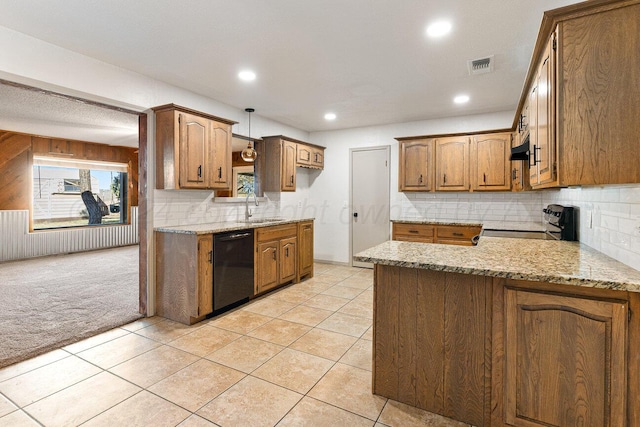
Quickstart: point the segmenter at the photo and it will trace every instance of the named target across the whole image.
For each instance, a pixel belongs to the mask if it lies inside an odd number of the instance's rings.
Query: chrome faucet
[[[247,195],[245,202],[245,221],[248,221],[252,215],[251,211],[249,209],[249,199],[251,195],[253,195],[255,206],[258,206],[258,201],[255,192],[252,192]]]

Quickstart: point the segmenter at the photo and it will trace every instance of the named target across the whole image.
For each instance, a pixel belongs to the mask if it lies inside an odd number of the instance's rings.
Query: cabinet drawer
[[[430,243],[434,243],[434,241],[433,237],[426,237],[415,235],[407,235],[399,234],[395,236],[393,240],[409,242]]]
[[[286,225],[257,228],[255,232],[257,236],[257,241],[262,242],[275,240],[279,240],[285,238],[295,236],[297,235],[297,224],[288,224]]]
[[[432,225],[420,224],[398,223],[393,223],[393,240],[407,240],[396,238],[402,236],[416,237],[423,238],[429,238],[433,237],[434,233],[434,228]],[[414,241],[421,241],[419,240],[411,240]]]
[[[437,226],[437,237],[439,241],[442,239],[465,240],[469,240],[476,235],[480,234],[481,227],[469,226]]]

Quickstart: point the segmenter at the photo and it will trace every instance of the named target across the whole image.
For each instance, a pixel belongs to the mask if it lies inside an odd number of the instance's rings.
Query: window
[[[254,166],[239,166],[237,167],[233,167],[233,190],[232,197],[245,197],[250,194],[254,192],[255,186]]]
[[[127,183],[127,164],[87,161],[34,156],[33,177],[33,204],[32,217],[34,230],[60,228],[118,224],[127,223]]]

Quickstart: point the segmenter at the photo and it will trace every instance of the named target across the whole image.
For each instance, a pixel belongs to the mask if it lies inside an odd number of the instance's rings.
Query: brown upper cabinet
[[[511,131],[497,131],[489,133],[396,138],[399,142],[399,160],[398,191],[476,191],[481,190],[502,191],[511,189],[511,164],[509,157],[512,140]]]
[[[545,12],[516,117],[520,117],[525,105],[529,102],[530,164],[531,187],[538,188],[558,186],[640,183],[640,145],[636,142],[640,131],[640,84],[640,51],[629,47],[640,45],[640,32],[637,25],[640,20],[640,0],[628,1],[596,1],[580,3]]]
[[[425,138],[423,139],[412,139],[408,140],[398,139],[399,143],[399,168],[398,191],[432,191],[434,188],[433,184],[434,168],[434,139]]]
[[[259,152],[258,156],[263,155],[264,159],[260,164],[264,165],[260,179],[264,184],[263,191],[296,191],[296,167],[299,166],[316,169],[322,169],[324,166],[324,148],[319,146],[300,141],[280,135],[281,136],[273,136],[263,137],[263,144],[259,145],[261,153]]]
[[[470,190],[470,138],[467,136],[454,136],[456,137],[438,138],[435,140],[436,150],[436,190],[441,191],[466,191]]]
[[[172,104],[153,108],[156,114],[156,189],[227,189],[231,187],[232,171],[231,148],[232,126],[235,122],[192,110]]]
[[[510,166],[509,157],[512,137],[511,133],[496,133],[490,134],[476,135],[472,137],[471,150],[472,183],[474,191],[483,190],[495,191],[500,190],[509,190],[511,186],[511,179],[509,174]]]
[[[323,169],[324,165],[324,148],[317,146],[305,143],[299,143],[299,141],[296,145],[296,165],[298,166],[317,169]]]
[[[555,115],[554,98],[555,92],[556,34],[553,33],[546,46],[542,60],[537,69],[527,100],[529,119],[530,154],[529,165],[530,184],[534,188],[557,186],[556,140],[555,135]]]

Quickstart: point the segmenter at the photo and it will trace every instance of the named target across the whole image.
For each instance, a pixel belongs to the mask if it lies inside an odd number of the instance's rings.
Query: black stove
[[[550,204],[545,208],[543,209],[544,217],[543,221],[545,228],[545,233],[555,239],[558,240],[577,241],[577,220],[576,222],[577,209],[556,204]]]

